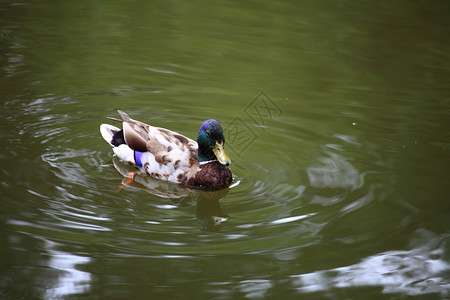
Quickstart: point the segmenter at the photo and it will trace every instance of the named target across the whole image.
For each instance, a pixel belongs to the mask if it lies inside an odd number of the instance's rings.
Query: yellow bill
[[[231,161],[228,156],[224,150],[223,146],[223,142],[216,142],[215,146],[213,150],[214,153],[219,162],[224,165],[228,166],[231,162]]]

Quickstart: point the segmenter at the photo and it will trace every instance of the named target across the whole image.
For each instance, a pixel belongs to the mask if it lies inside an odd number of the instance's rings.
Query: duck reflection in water
[[[227,195],[229,188],[225,188],[220,190],[210,191],[200,190],[188,188],[168,181],[159,180],[148,176],[140,175],[139,173],[135,173],[133,177],[133,181],[138,183],[145,187],[147,191],[156,196],[163,198],[171,199],[176,205],[180,205],[184,202],[192,199],[196,199],[196,217],[201,226],[201,230],[207,232],[214,232],[219,230],[222,223],[230,217],[223,212],[219,201]],[[125,185],[129,184],[128,179],[129,174],[132,169],[130,166],[123,163],[115,156],[113,158],[113,163],[116,169],[124,176],[123,183]]]
[[[227,194],[230,188],[226,188],[221,190],[215,191],[201,191],[196,195],[198,195],[196,208],[196,216],[201,225],[202,231],[213,232],[219,230],[221,223],[227,220],[229,216],[223,212],[220,204],[219,200],[224,198]]]

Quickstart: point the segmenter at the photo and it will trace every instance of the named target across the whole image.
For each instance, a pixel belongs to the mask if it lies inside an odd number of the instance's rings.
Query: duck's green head
[[[216,159],[222,164],[228,166],[231,162],[228,156],[224,150],[225,140],[222,128],[220,124],[214,119],[210,119],[205,121],[200,128],[197,138],[198,147],[198,151],[199,161],[202,162]]]

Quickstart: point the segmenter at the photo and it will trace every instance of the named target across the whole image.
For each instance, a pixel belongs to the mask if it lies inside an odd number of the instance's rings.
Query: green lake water
[[[157,1],[5,1],[0,1],[0,97],[1,101],[0,204],[0,299],[425,299],[448,299],[450,295],[450,7],[449,1]],[[98,131],[101,123],[112,123],[106,117],[118,117],[117,109],[128,112],[132,118],[195,138],[202,121],[216,118],[223,126],[234,179],[231,188],[216,192],[201,192],[142,177],[117,192],[130,168],[116,159]]]

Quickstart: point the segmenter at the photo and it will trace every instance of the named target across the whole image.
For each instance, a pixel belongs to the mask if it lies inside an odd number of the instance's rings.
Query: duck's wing
[[[131,119],[126,113],[119,111],[121,118],[122,116],[124,137],[126,144],[133,150],[141,152],[148,152],[154,155],[156,162],[164,165],[173,164],[176,170],[180,166],[189,167],[197,163],[198,163],[197,144],[194,140],[188,138],[176,132],[167,129],[156,127]]]
[[[131,119],[125,112],[118,110],[119,113],[122,118],[123,123],[123,127],[124,137],[126,143],[131,149],[142,152],[147,152],[147,143],[149,139],[150,126],[144,123]]]

